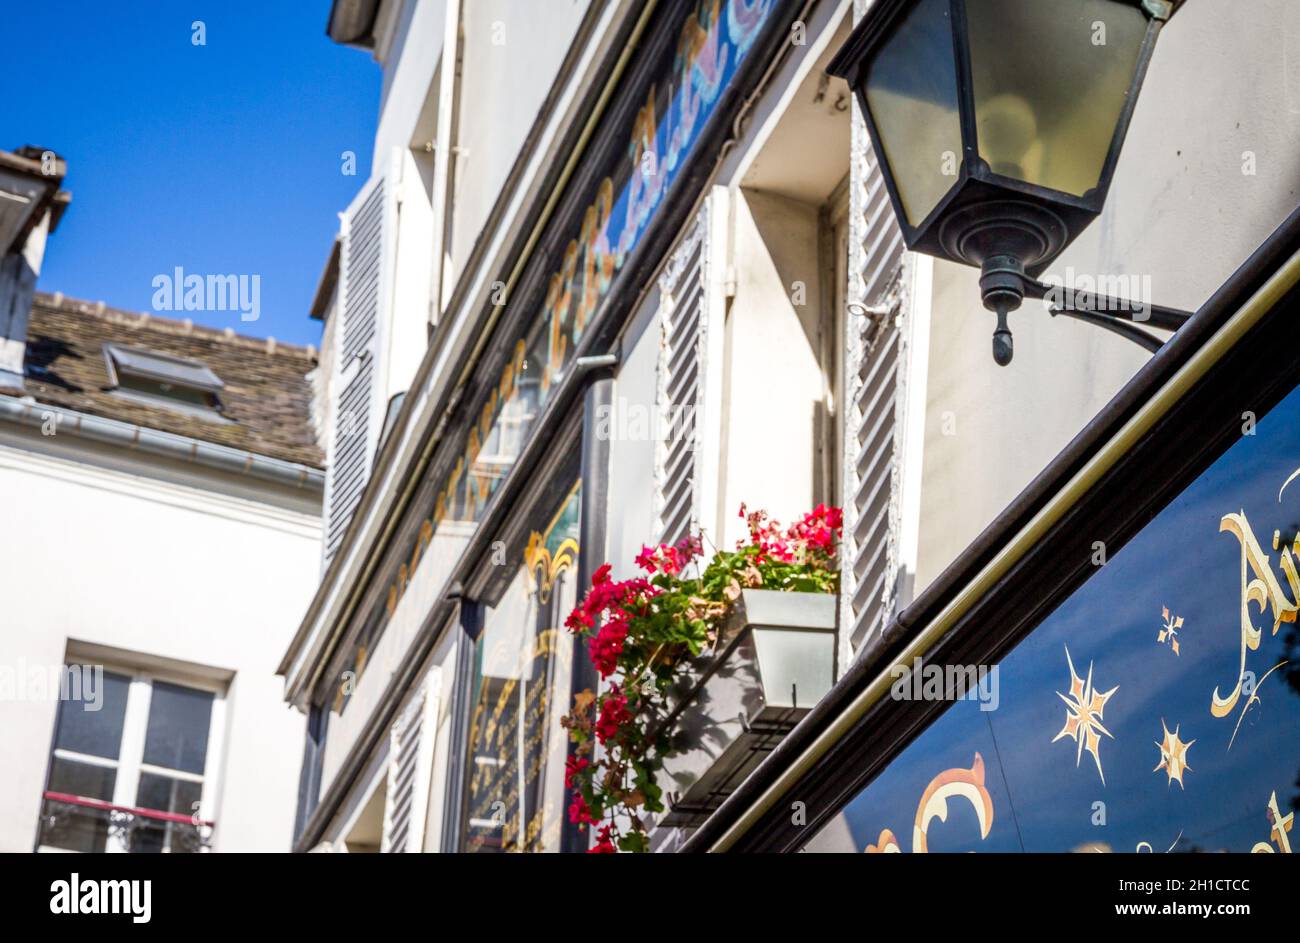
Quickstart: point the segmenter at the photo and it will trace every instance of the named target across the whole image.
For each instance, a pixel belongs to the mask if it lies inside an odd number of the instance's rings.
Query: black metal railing
[[[199,853],[209,849],[215,823],[171,812],[122,806],[101,800],[48,791],[43,794],[39,846],[91,853],[108,851],[110,842],[132,853]]]

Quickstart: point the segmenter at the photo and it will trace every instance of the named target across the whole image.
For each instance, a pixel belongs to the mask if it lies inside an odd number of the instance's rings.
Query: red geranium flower
[[[648,546],[643,546],[641,551],[635,559],[636,565],[647,572],[653,574],[657,568],[657,563],[655,559],[657,548],[652,548]]]
[[[585,769],[591,765],[590,761],[584,757],[578,756],[571,756],[566,759],[565,778],[565,784],[566,788],[572,788],[577,777]]]
[[[631,715],[627,707],[627,699],[617,685],[613,685],[610,691],[603,700],[595,727],[598,740],[603,744],[617,735],[622,726],[631,720]]]
[[[612,833],[612,826],[607,825],[600,828],[597,835],[598,839],[597,844],[588,850],[588,854],[612,854],[616,853],[616,849],[611,839]]]
[[[596,820],[592,816],[589,808],[586,802],[580,794],[575,793],[568,810],[569,819],[572,824],[596,824]]]
[[[618,618],[617,616],[604,624],[595,637],[591,639],[588,647],[590,656],[602,679],[616,672],[618,659],[622,654],[628,630],[626,618]]]
[[[565,626],[572,632],[576,634],[581,634],[592,627],[594,620],[580,607],[571,612],[565,621]]]
[[[698,535],[684,537],[684,538],[678,542],[675,548],[685,563],[701,555],[703,550],[702,543],[702,538]]]

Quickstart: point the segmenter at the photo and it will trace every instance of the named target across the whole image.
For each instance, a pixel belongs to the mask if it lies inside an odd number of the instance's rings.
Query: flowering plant
[[[648,849],[648,833],[641,814],[664,811],[656,776],[671,748],[672,731],[665,729],[667,693],[690,660],[715,645],[722,622],[744,588],[835,594],[839,583],[837,552],[842,525],[841,509],[821,505],[784,530],[763,511],[749,512],[743,504],[739,514],[748,523],[749,537],[732,552],[719,551],[703,564],[701,536],[693,535],[674,545],[644,547],[635,562],[647,575],[620,582],[612,580],[608,562],[595,571],[589,591],[565,621],[569,630],[587,639],[588,652],[602,680],[614,678],[599,695],[588,690],[576,695],[572,712],[562,720],[576,746],[566,762],[565,783],[572,793],[569,821],[598,828],[594,853],[639,852]]]

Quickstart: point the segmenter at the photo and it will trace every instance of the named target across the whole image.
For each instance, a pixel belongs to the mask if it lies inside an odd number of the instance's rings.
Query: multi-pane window
[[[67,671],[80,673],[87,682],[80,686],[82,697],[61,700],[39,826],[38,846],[41,850],[160,852],[194,852],[204,848],[213,829],[207,811],[213,799],[210,753],[224,702],[216,688],[165,681],[149,675],[106,670],[93,682],[90,668],[70,665]]]

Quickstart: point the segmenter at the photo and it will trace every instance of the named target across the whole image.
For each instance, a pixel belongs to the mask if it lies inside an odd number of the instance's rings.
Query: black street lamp
[[[846,79],[858,97],[905,242],[911,250],[980,268],[984,306],[999,317],[993,340],[994,359],[1005,366],[1014,352],[1006,317],[1027,296],[1043,298],[1049,290],[1036,277],[1101,213],[1159,31],[1176,9],[1176,0],[877,0],[830,65],[829,73]],[[1161,342],[1127,322],[1138,320],[1175,330],[1187,315],[1154,306],[1115,313],[1112,299],[1070,299],[1053,310],[1108,327],[1154,350]]]

